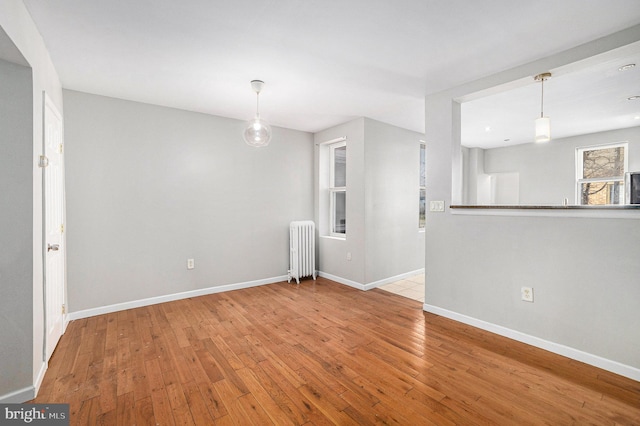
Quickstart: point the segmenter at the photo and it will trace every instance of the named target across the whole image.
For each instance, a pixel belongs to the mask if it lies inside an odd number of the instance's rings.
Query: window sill
[[[336,236],[326,235],[321,236],[319,237],[322,238],[336,240],[344,241],[346,240],[346,236],[342,237]]]
[[[502,216],[574,217],[595,218],[634,219],[640,219],[640,205],[620,205],[598,206],[571,205],[567,206],[550,205],[450,205],[451,213],[457,215],[477,215]]]

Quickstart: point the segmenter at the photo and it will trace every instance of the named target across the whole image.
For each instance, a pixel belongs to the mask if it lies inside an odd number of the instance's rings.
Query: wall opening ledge
[[[566,206],[562,205],[450,205],[451,214],[458,215],[510,216],[566,217],[585,218],[628,219],[640,219],[640,205],[614,205],[600,206],[570,205]]]

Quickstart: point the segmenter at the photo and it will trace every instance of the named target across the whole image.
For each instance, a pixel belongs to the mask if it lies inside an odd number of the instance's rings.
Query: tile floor
[[[424,303],[425,289],[425,277],[423,273],[378,287],[380,289],[394,293],[411,299],[419,301]]]

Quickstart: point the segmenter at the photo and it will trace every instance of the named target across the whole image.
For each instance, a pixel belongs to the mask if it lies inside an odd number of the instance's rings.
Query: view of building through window
[[[626,156],[627,144],[613,146],[585,148],[578,149],[578,173],[577,186],[579,202],[582,205],[593,205],[624,204],[624,176],[626,169]]]

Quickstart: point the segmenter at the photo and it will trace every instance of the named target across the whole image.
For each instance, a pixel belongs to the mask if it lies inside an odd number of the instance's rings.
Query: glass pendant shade
[[[243,135],[245,141],[249,146],[256,147],[260,147],[267,146],[271,140],[272,132],[271,128],[267,122],[258,116],[248,122]]]
[[[541,117],[535,120],[535,142],[539,143],[542,142],[546,142],[550,141],[551,137],[550,128],[550,117]]]
[[[243,138],[248,145],[254,147],[263,147],[268,145],[272,136],[272,132],[271,128],[267,122],[260,118],[259,109],[259,95],[264,85],[264,82],[260,80],[252,80],[251,83],[252,88],[256,93],[256,117],[248,122],[243,133]]]

